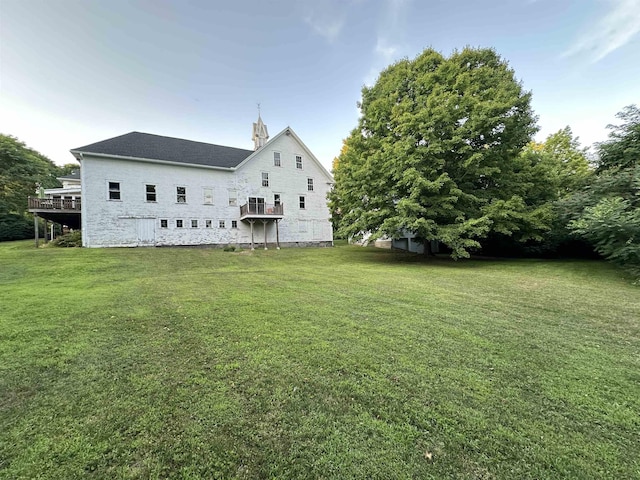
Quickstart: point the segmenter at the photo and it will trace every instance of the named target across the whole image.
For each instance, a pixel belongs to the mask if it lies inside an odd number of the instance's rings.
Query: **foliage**
[[[521,164],[517,160],[522,147],[526,145],[535,131],[535,118],[530,107],[530,93],[524,92],[509,66],[493,50],[467,48],[446,58],[430,48],[413,60],[402,60],[384,70],[373,87],[362,89],[361,116],[358,126],[347,139],[334,171],[336,184],[330,196],[331,211],[340,213],[338,234],[357,237],[365,232],[373,232],[372,240],[384,234],[396,238],[404,229],[414,232],[426,244],[436,239],[451,248],[453,257],[466,257],[470,249],[479,247],[479,240],[492,231],[515,236],[521,240],[539,237],[549,221],[548,206],[531,205],[523,194]]]
[[[564,208],[563,213],[569,228],[573,233],[590,242],[601,255],[626,269],[640,280],[640,164],[634,167],[621,169],[611,168],[601,173],[590,186],[568,198],[561,204]]]
[[[454,262],[439,258],[426,262],[421,257],[384,250],[344,246],[328,249],[281,249],[229,255],[218,249],[34,249],[31,241],[0,244],[0,477],[54,479],[93,478],[236,478],[339,479],[482,478],[488,479],[635,478],[640,467],[638,363],[640,306],[637,289],[604,262],[515,260]]]
[[[630,105],[625,107],[622,111],[615,115],[624,122],[620,125],[608,125],[607,127],[610,131],[608,140],[599,144],[597,149],[599,157],[598,164],[598,172],[615,167],[623,169],[633,167],[640,164],[640,109],[635,105]]]
[[[61,247],[82,247],[82,238],[81,231],[76,230],[60,236],[54,239],[51,243],[52,246]]]
[[[7,213],[3,214],[0,214],[0,242],[12,240],[19,240],[29,238],[34,236],[34,231],[33,220],[26,217],[26,216],[13,213]]]
[[[59,175],[59,169],[51,160],[39,153],[29,148],[15,137],[0,134],[0,212],[5,212],[23,214],[27,208],[27,197],[35,195],[36,183],[40,183],[43,188],[51,188],[61,186],[55,177]]]

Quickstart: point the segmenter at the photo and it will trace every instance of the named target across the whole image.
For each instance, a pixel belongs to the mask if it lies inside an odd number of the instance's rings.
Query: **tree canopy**
[[[527,239],[537,237],[549,222],[548,209],[528,203],[527,194],[535,177],[530,159],[520,156],[521,151],[536,130],[536,119],[530,107],[530,93],[524,90],[505,61],[491,49],[466,48],[447,57],[429,48],[413,60],[401,60],[382,71],[374,87],[363,87],[359,125],[347,139],[334,171],[336,185],[330,197],[332,211],[340,213],[339,234],[357,236],[369,231],[375,237],[383,235],[397,237],[404,231],[413,231],[426,246],[433,239],[446,244],[454,257],[468,256],[469,249],[479,247],[479,240],[492,231]]]
[[[609,138],[607,141],[600,143],[597,147],[599,159],[598,162],[598,171],[601,171],[612,168],[629,168],[640,164],[640,109],[635,105],[629,105],[615,115],[624,122],[620,125],[615,125],[611,124],[606,127],[610,130]]]

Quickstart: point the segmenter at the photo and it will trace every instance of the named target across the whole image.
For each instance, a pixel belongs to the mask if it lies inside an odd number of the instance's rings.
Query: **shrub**
[[[81,231],[77,230],[68,233],[57,238],[51,242],[51,246],[62,247],[82,247],[82,242]]]
[[[0,241],[19,240],[33,238],[34,234],[33,220],[18,214],[9,213],[1,216],[0,219]]]
[[[233,252],[237,250],[235,245],[226,245],[223,249],[223,251],[228,252]]]

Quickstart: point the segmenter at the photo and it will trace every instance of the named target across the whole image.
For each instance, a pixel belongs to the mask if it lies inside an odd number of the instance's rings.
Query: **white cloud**
[[[598,62],[614,51],[630,42],[640,31],[640,0],[609,0],[611,4],[611,10],[578,39],[562,56],[568,56],[588,54],[592,63]]]
[[[398,51],[400,49],[396,46],[389,44],[386,39],[379,36],[377,42],[375,49],[375,53],[380,56],[386,61],[389,62]]]
[[[340,17],[332,17],[328,14],[322,14],[312,13],[304,18],[306,23],[310,25],[315,32],[329,41],[330,43],[336,40],[344,26],[345,20],[344,16]]]

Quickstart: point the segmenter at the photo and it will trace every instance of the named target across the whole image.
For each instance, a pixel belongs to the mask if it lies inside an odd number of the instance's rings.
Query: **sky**
[[[0,0],[0,133],[14,136],[60,165],[75,162],[68,150],[133,131],[138,131],[236,147],[252,149],[251,128],[259,109],[272,137],[289,125],[328,170],[350,131],[357,125],[362,86],[373,84],[381,70],[397,60],[415,57],[430,46],[447,56],[464,46],[493,48],[507,61],[525,90],[533,92],[532,106],[539,119],[537,141],[569,125],[584,147],[607,138],[606,124],[616,123],[615,114],[628,104],[640,104],[640,0],[207,0]]]

